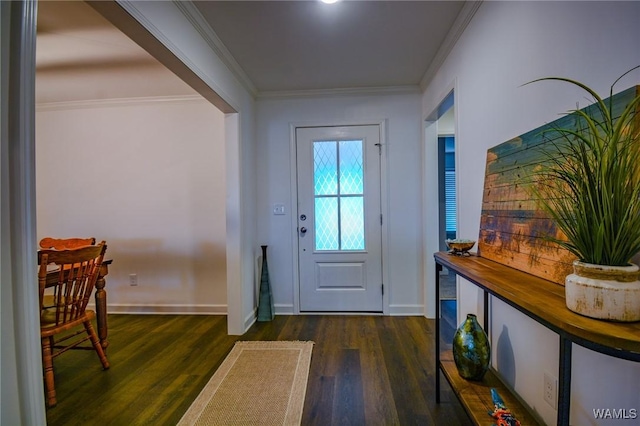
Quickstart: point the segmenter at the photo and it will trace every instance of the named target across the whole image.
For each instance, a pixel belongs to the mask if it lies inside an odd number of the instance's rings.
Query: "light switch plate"
[[[276,215],[284,215],[285,213],[285,208],[284,204],[276,203],[278,204],[274,204],[273,209],[273,214]]]

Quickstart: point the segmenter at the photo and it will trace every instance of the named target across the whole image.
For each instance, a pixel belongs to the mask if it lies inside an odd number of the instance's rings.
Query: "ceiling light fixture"
[[[320,1],[326,4],[333,4],[339,1],[340,0],[322,0]]]

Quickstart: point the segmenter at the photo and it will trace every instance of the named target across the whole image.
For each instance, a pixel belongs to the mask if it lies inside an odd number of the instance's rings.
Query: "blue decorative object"
[[[468,314],[466,319],[455,332],[453,343],[453,352],[454,360],[460,376],[466,379],[480,381],[488,369],[490,360],[490,348],[487,335],[477,321],[476,315],[472,314]]]
[[[274,308],[274,304],[270,284],[267,260],[267,245],[261,245],[262,253],[262,262],[261,277],[259,295],[257,321],[262,322],[274,320],[273,319],[275,315]]]
[[[489,413],[496,421],[493,426],[521,426],[520,422],[515,417],[505,405],[504,402],[495,388],[490,389],[494,406],[494,411]]]

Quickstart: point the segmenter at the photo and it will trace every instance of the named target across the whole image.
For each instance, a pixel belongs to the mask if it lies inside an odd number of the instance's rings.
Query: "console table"
[[[489,321],[489,295],[497,298],[558,334],[560,353],[559,363],[557,425],[569,425],[571,393],[571,350],[574,343],[597,352],[640,363],[640,322],[632,323],[617,323],[593,319],[576,314],[566,308],[563,286],[475,255],[467,256],[450,255],[446,252],[439,252],[434,254],[436,265],[436,283],[435,287],[436,307],[436,331],[435,340],[437,368],[442,371],[470,415],[473,408],[469,408],[468,394],[461,391],[460,387],[473,384],[452,373],[451,366],[453,359],[449,354],[440,355],[440,327],[439,278],[440,272],[444,266],[483,290],[484,300],[483,324],[486,331]],[[436,401],[440,403],[440,375],[436,373]],[[507,407],[514,399],[509,395],[505,399]],[[486,380],[496,380],[492,373]]]

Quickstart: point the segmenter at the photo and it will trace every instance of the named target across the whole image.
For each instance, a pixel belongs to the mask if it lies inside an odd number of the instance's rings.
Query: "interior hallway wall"
[[[386,94],[382,95],[347,95],[328,97],[281,99],[262,99],[257,102],[257,160],[258,191],[256,215],[258,240],[270,246],[268,255],[271,280],[277,312],[282,313],[292,312],[294,307],[294,263],[297,256],[292,245],[295,231],[291,215],[295,207],[291,192],[292,185],[291,150],[290,125],[310,125],[319,126],[376,123],[386,119],[386,130],[387,180],[382,184],[388,188],[388,206],[382,206],[389,239],[388,244],[389,262],[386,266],[389,278],[385,286],[389,293],[389,314],[419,315],[424,313],[421,268],[421,200],[420,94]],[[285,204],[285,216],[273,215],[273,203]]]
[[[478,238],[487,149],[553,120],[561,113],[575,107],[578,100],[583,107],[589,103],[583,92],[561,83],[545,82],[522,87],[528,81],[547,76],[562,76],[582,81],[602,93],[608,93],[609,87],[618,76],[640,63],[640,25],[640,2],[484,2],[450,54],[427,88],[423,97],[423,115],[428,116],[454,85],[456,94],[459,231],[460,238]],[[558,336],[498,300],[492,300],[491,334],[494,342],[492,364],[547,424],[556,424],[556,410],[543,400],[543,375],[545,371],[558,377]],[[594,420],[593,408],[640,409],[640,364],[601,355],[574,345],[571,414],[571,424],[579,425],[632,424],[638,420]],[[481,298],[473,285],[462,283],[459,304],[459,320],[468,313],[481,313]],[[635,71],[619,83],[616,92],[640,83],[640,71]]]
[[[37,230],[39,239],[45,236],[62,237],[93,236],[108,243],[107,257],[113,259],[107,279],[108,303],[109,312],[185,312],[226,313],[226,280],[225,157],[224,114],[201,97],[175,99],[161,98],[138,101],[80,103],[38,108],[36,117],[37,193]],[[137,274],[138,286],[130,286],[129,274]]]

